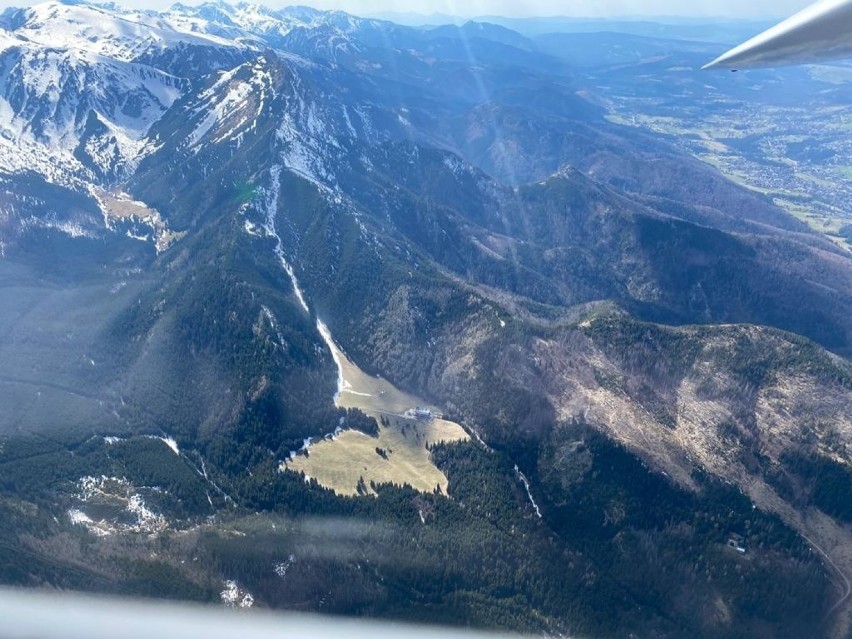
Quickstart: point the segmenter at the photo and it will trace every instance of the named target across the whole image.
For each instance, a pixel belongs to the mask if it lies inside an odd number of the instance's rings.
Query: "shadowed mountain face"
[[[613,122],[610,102],[565,34],[532,40],[494,24],[415,29],[339,13],[215,3],[158,13],[51,2],[0,16],[0,148],[0,521],[2,582],[204,600],[293,609],[587,636],[843,636],[848,618],[844,585],[852,567],[847,494],[852,475],[852,369],[846,359],[852,339],[852,259],[848,251],[763,195],[738,185],[664,136]],[[430,493],[399,485],[362,486],[363,497],[340,496],[311,478],[282,469],[280,464],[338,429],[406,428],[334,406],[340,383],[331,339],[357,367],[441,408],[473,436],[470,441],[431,446],[431,460],[450,482]],[[624,39],[607,72],[662,42]],[[689,43],[677,55],[703,55],[705,45]],[[375,464],[387,464],[394,451],[377,448]]]

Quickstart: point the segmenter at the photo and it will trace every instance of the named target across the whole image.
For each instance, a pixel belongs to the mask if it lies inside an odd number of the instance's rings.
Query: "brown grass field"
[[[401,391],[382,378],[367,375],[342,353],[335,345],[335,354],[340,364],[344,383],[337,405],[344,408],[357,408],[380,421],[380,432],[377,438],[352,430],[344,431],[332,440],[322,440],[310,446],[307,457],[300,455],[282,464],[282,470],[302,472],[341,495],[357,495],[357,483],[362,477],[368,493],[374,493],[370,484],[408,484],[421,492],[433,492],[438,486],[445,495],[448,484],[446,476],[434,465],[427,447],[436,443],[468,440],[469,436],[459,424],[436,418],[429,420],[407,417],[405,412],[418,406],[430,408],[436,415],[441,413],[438,407],[427,404],[417,397]],[[390,422],[387,426],[381,426],[382,416]],[[377,447],[385,452],[387,459],[376,452]]]

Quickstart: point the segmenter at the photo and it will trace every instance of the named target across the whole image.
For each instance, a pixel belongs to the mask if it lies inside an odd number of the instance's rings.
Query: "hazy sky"
[[[794,13],[811,3],[807,0],[578,0],[325,0],[313,0],[305,3],[315,6],[343,8],[354,13],[374,13],[384,11],[413,11],[419,13],[444,13],[456,15],[501,15],[505,16],[556,15],[600,17],[609,16],[711,16],[756,17],[776,16]]]
[[[807,0],[552,0],[300,0],[293,2],[277,0],[267,0],[260,3],[275,7],[291,4],[305,4],[322,8],[336,8],[363,15],[392,11],[413,12],[425,14],[442,13],[465,16],[488,15],[520,16],[533,15],[557,15],[599,17],[612,16],[703,16],[736,17],[778,17],[793,13],[811,3]],[[120,4],[141,8],[163,8],[173,4],[174,0],[118,0]],[[34,0],[0,0],[0,7],[35,4]],[[188,4],[196,3],[188,0]]]

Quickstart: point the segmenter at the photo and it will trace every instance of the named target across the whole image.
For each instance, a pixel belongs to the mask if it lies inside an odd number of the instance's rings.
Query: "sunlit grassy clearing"
[[[357,431],[345,431],[332,441],[324,440],[310,447],[309,457],[299,456],[286,464],[287,469],[297,472],[303,472],[339,494],[356,495],[359,480],[363,478],[367,492],[372,492],[370,484],[407,484],[423,492],[432,492],[438,487],[446,495],[448,484],[447,477],[433,464],[427,445],[443,441],[456,441],[467,439],[467,434],[455,423],[439,420],[428,422],[391,417],[391,426],[381,427],[379,436],[374,438]],[[376,452],[377,447],[386,452],[387,460]]]
[[[418,406],[430,408],[434,413],[441,414],[439,409],[410,394],[401,391],[382,378],[370,376],[359,368],[338,349],[336,353],[343,373],[344,387],[337,402],[338,406],[345,408],[357,408],[381,422],[384,417],[389,425],[380,425],[379,437],[372,437],[357,431],[345,431],[334,439],[320,441],[309,448],[309,457],[298,456],[284,464],[283,469],[304,473],[339,494],[348,495],[358,494],[358,483],[362,479],[367,492],[373,492],[371,484],[407,484],[423,492],[432,492],[438,487],[446,495],[448,484],[447,478],[432,462],[428,447],[436,443],[468,440],[469,436],[459,424],[441,419],[422,420],[406,417],[406,412]],[[386,458],[378,453],[377,449],[382,450]]]

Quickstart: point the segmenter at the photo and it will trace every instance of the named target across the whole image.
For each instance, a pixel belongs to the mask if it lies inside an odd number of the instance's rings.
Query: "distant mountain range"
[[[780,16],[776,19],[754,20],[740,20],[708,17],[702,18],[688,18],[672,16],[633,18],[615,16],[610,18],[589,18],[556,16],[523,18],[489,15],[465,18],[443,14],[427,14],[389,12],[370,15],[376,18],[414,27],[440,26],[451,24],[460,26],[468,22],[488,23],[510,28],[529,37],[555,33],[597,33],[606,32],[655,37],[665,37],[677,40],[693,40],[726,43],[738,43],[763,31],[787,16]]]
[[[82,3],[49,2],[0,14],[0,574],[1,582],[580,636],[847,637],[852,549],[848,496],[852,479],[852,255],[764,194],[733,182],[665,137],[615,122],[604,94],[590,89],[590,68],[614,85],[625,63],[680,68],[712,52],[695,25],[635,25],[641,35],[547,35],[532,23],[468,23],[417,28],[335,12],[215,2],[158,12]],[[427,450],[449,487],[415,491],[412,467],[396,485],[366,482],[374,466],[393,463],[393,449],[337,461],[362,473],[355,497],[281,463],[351,429],[368,438],[383,428]],[[422,442],[409,414],[388,412],[379,419],[334,404],[344,387],[338,349],[361,370],[433,405],[470,435],[457,443]],[[655,80],[630,68],[636,96]],[[588,58],[592,45],[605,51],[605,71]]]

